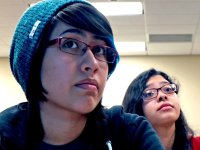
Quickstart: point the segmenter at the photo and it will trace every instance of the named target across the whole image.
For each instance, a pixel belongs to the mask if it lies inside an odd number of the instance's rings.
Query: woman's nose
[[[158,90],[157,100],[160,102],[160,101],[164,101],[168,99],[165,93],[164,93],[160,90]]]
[[[88,72],[95,73],[98,69],[98,61],[95,57],[93,53],[89,47],[88,47],[85,53],[82,57],[81,68],[81,70],[85,72],[85,71]]]

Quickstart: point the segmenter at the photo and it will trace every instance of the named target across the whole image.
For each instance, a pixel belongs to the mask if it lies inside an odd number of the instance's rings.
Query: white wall
[[[14,78],[10,70],[9,65],[9,60],[6,58],[0,58],[0,111],[1,111],[8,107],[16,104],[22,101],[26,101],[23,91],[22,92],[21,88]]]
[[[154,56],[150,57],[144,56],[137,56],[135,57],[125,57],[121,58],[120,62],[117,67],[115,71],[110,78],[107,83],[104,94],[103,99],[103,105],[110,107],[114,105],[122,104],[123,97],[128,86],[133,79],[136,76],[143,71],[152,67],[164,71],[174,77],[180,82],[181,86],[180,92],[179,97],[180,95],[180,101],[182,108],[183,112],[184,112],[188,122],[195,131],[200,135],[200,99],[198,94],[200,93],[199,82],[200,84],[200,56]],[[0,58],[0,111],[8,107],[18,103],[22,101],[26,101],[25,97],[21,89],[21,88],[15,80],[11,73],[9,66],[9,60],[5,58],[5,59]]]

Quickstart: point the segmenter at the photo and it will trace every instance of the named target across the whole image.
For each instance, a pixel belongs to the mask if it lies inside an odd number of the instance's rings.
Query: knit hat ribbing
[[[44,30],[47,25],[57,13],[59,11],[66,6],[71,4],[74,3],[84,3],[90,5],[92,5],[90,3],[84,0],[43,0],[39,2],[28,8],[24,13],[19,21],[18,25],[16,27],[15,33],[13,38],[11,47],[10,52],[10,62],[11,70],[14,76],[18,82],[21,86],[24,92],[26,93],[27,89],[27,85],[29,81],[30,71],[33,58],[36,52],[37,47],[42,35]]]
[[[51,20],[54,15],[61,9],[67,5],[78,2],[89,4],[88,2],[81,0],[45,0],[35,3],[33,7],[29,7],[24,13],[19,21],[18,25],[16,27],[15,33],[13,38],[11,47],[10,52],[10,60],[11,72],[12,70],[14,76],[21,86],[25,93],[26,93],[27,85],[29,78],[30,69],[32,61],[33,58],[36,51],[37,46],[44,29],[46,26]]]

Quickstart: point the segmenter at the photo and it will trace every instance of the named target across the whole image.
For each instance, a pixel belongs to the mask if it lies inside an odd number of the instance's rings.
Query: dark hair
[[[99,35],[103,38],[108,46],[115,48],[113,40],[113,35],[111,27],[108,21],[97,9],[90,5],[81,3],[73,3],[73,4],[66,6],[63,10],[59,11],[49,24],[45,29],[44,33],[41,38],[41,40],[38,46],[37,52],[33,61],[30,76],[28,87],[27,91],[26,96],[29,102],[30,107],[29,112],[29,116],[27,132],[27,148],[33,147],[37,143],[42,140],[44,134],[41,123],[39,111],[39,101],[46,101],[43,91],[47,93],[43,87],[40,78],[41,66],[45,52],[45,51],[49,36],[58,21],[64,22],[70,25]],[[100,102],[97,106],[92,112],[88,114],[89,120],[93,120],[96,118],[96,124],[100,124],[97,120],[103,120],[104,116],[102,109],[103,107],[100,100]],[[108,76],[113,72],[116,66],[118,59],[112,64],[108,64],[109,68],[109,72]],[[34,126],[37,127],[37,132],[32,130]],[[97,125],[96,128],[101,128]],[[103,133],[97,133],[100,134],[105,134]],[[101,136],[101,138],[105,136]],[[101,141],[103,140],[98,140]]]
[[[159,71],[153,68],[143,72],[136,77],[131,83],[128,88],[125,94],[122,104],[125,112],[137,114],[143,116],[145,116],[143,110],[143,106],[142,108],[143,101],[141,97],[143,92],[146,88],[146,84],[151,77],[156,75],[160,75],[166,79],[169,83],[175,83],[175,82],[170,76],[165,73],[161,71]],[[180,111],[180,115],[179,117],[175,123],[176,128],[175,131],[175,139],[173,147],[173,150],[190,150],[191,148],[191,143],[190,139],[193,135],[193,131],[192,130],[187,123],[187,122],[183,114],[182,110]],[[177,95],[179,91],[179,87],[177,83],[178,88]]]

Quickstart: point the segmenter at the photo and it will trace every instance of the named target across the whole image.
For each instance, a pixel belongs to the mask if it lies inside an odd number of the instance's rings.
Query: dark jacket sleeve
[[[27,103],[21,103],[18,105],[16,105],[9,108],[1,112],[0,113],[0,150],[12,150],[10,149],[17,150],[21,150],[25,148],[21,148],[25,145],[25,130],[26,132],[25,126],[27,110]]]
[[[160,150],[164,150],[164,149],[160,142],[159,138],[149,122],[143,117],[135,114],[124,113],[122,107],[120,106],[116,106],[109,109],[107,110],[108,124],[110,133],[110,137],[112,144],[113,150]]]

